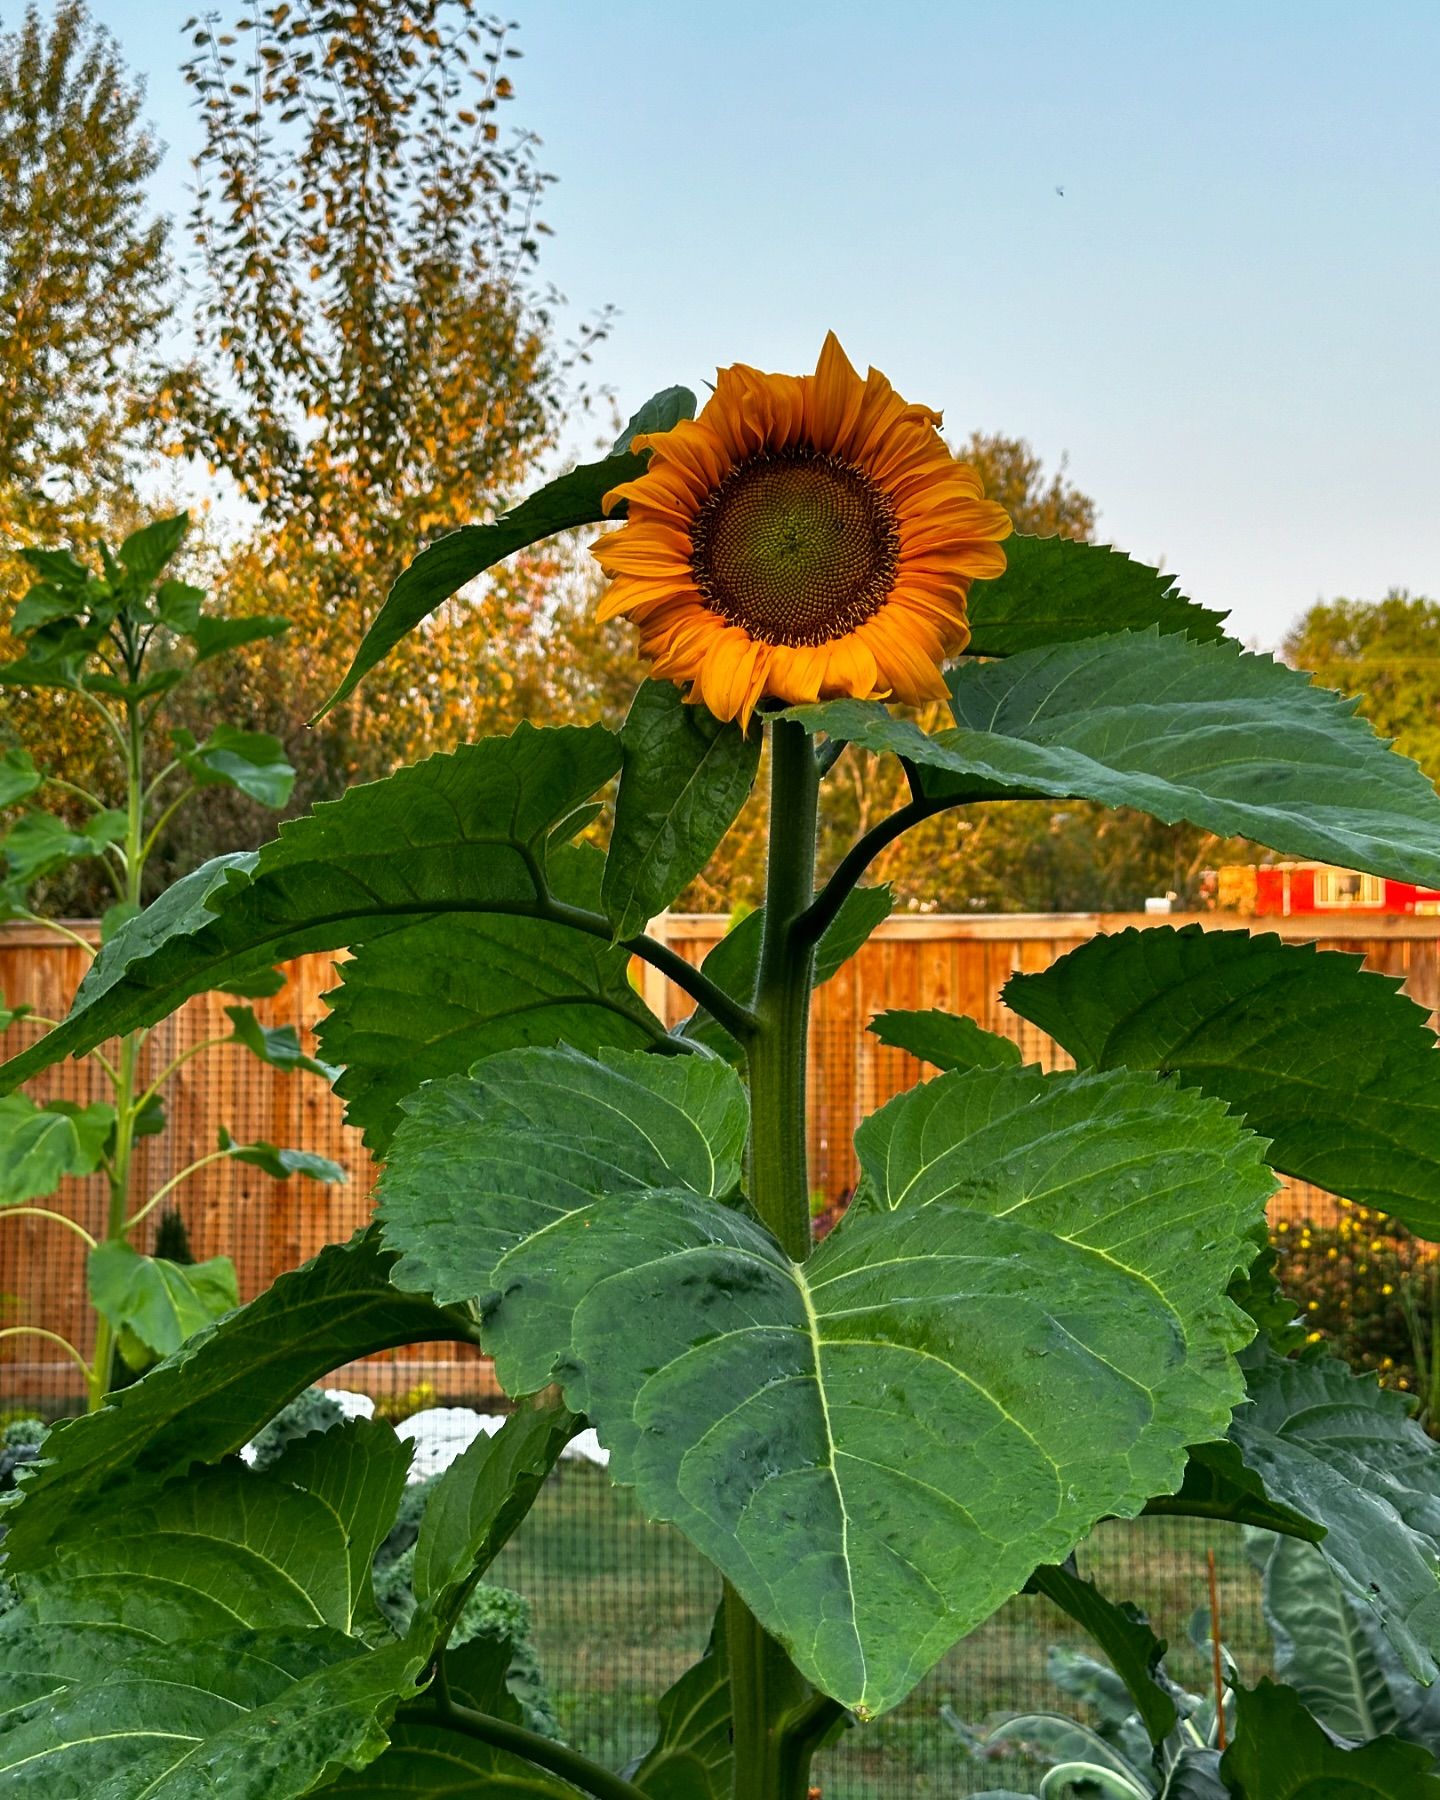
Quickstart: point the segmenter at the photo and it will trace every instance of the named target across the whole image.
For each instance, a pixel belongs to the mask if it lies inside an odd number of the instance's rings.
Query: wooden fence
[[[1081,915],[900,916],[891,920],[815,998],[810,1074],[812,1183],[832,1206],[849,1192],[856,1176],[851,1140],[857,1120],[918,1078],[920,1066],[904,1053],[881,1045],[863,1029],[879,1010],[936,1006],[963,1013],[1018,1040],[1028,1059],[1057,1067],[1068,1061],[1051,1040],[1001,1006],[999,992],[1013,970],[1037,971],[1099,932],[1168,923],[1233,929],[1245,921],[1220,913],[1199,916]],[[187,1060],[171,1084],[168,1131],[139,1143],[139,1190],[147,1195],[215,1144],[222,1125],[239,1138],[316,1151],[340,1161],[350,1173],[344,1186],[328,1187],[296,1179],[277,1185],[256,1168],[229,1162],[211,1165],[176,1191],[196,1255],[230,1254],[246,1298],[364,1221],[374,1173],[358,1134],[344,1126],[340,1104],[316,1077],[281,1074],[237,1048],[216,1049]],[[75,1235],[42,1220],[0,1219],[0,1323],[43,1326],[87,1346],[83,1245]],[[1402,978],[1409,993],[1433,1014],[1440,1010],[1440,923],[1432,918],[1339,916],[1255,922],[1288,938],[1363,953],[1370,967]],[[88,962],[84,951],[35,926],[0,926],[0,995],[52,1019],[63,1014]],[[489,1392],[488,1367],[462,1351],[436,1346],[373,1360],[343,1372],[347,1383],[387,1394],[430,1380],[443,1397]],[[41,1339],[0,1341],[0,1406],[41,1403],[53,1411],[73,1402],[76,1382],[72,1365],[50,1357]],[[295,1023],[306,1045],[334,978],[334,958],[317,954],[290,964],[288,986],[274,999],[252,1003],[264,1024]],[[152,1032],[145,1049],[151,1078],[187,1049],[229,1031],[224,994],[197,997]],[[671,915],[656,928],[687,960],[700,961],[727,925],[719,916]],[[90,1064],[67,1064],[34,1085],[32,1093],[83,1100],[103,1097],[103,1082]],[[102,1182],[66,1182],[57,1205],[97,1233],[104,1227]],[[672,1023],[690,1008],[685,996],[648,968],[636,972],[653,1007]],[[1324,1212],[1326,1198],[1298,1188],[1276,1202],[1292,1212]],[[20,1021],[2,1040],[8,1055],[38,1034],[33,1021]]]

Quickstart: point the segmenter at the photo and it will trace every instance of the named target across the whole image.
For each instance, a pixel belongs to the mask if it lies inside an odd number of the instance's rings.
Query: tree
[[[1293,666],[1310,671],[1319,684],[1362,696],[1360,709],[1382,734],[1397,740],[1397,748],[1419,762],[1433,780],[1440,781],[1440,602],[1394,587],[1377,603],[1342,598],[1315,604],[1301,617],[1284,639],[1284,658]]]
[[[109,35],[92,24],[82,0],[62,0],[48,29],[32,3],[17,31],[0,37],[0,528],[12,545],[41,529],[68,528],[125,480],[135,449],[134,429],[143,414],[141,363],[170,312],[165,220],[146,218],[147,183],[158,162],[158,148],[142,120],[143,85],[130,78]]]
[[[17,549],[36,540],[91,545],[102,532],[121,538],[138,522],[131,483],[144,448],[153,392],[148,362],[170,310],[166,220],[147,218],[147,185],[160,153],[142,118],[144,86],[129,75],[110,36],[92,23],[82,0],[62,0],[48,24],[31,3],[18,28],[0,40],[0,661],[21,653],[7,623],[32,576]],[[10,690],[0,742],[44,743],[74,781],[92,786],[109,748],[92,712],[57,706],[52,691]]]
[[[336,682],[350,648],[405,563],[427,539],[495,511],[551,440],[569,363],[553,344],[551,299],[533,286],[547,176],[528,132],[502,137],[498,113],[512,97],[510,28],[480,14],[474,0],[419,0],[401,16],[383,0],[301,0],[245,14],[229,33],[192,19],[194,58],[185,66],[205,130],[192,223],[205,280],[196,360],[171,381],[167,401],[178,445],[224,471],[258,513],[259,528],[227,570],[232,605],[289,614],[299,660],[282,684],[252,664],[240,701],[285,739],[300,770],[299,798],[311,798],[473,730],[476,705],[505,706],[514,631],[540,612],[534,566],[510,573],[439,621],[423,671],[394,671],[312,734],[302,724]]]

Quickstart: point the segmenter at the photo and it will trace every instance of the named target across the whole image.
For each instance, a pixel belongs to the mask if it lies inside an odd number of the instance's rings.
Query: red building
[[[1215,906],[1253,916],[1321,915],[1332,912],[1404,915],[1440,915],[1440,891],[1313,862],[1284,862],[1265,866],[1227,865],[1216,871]]]

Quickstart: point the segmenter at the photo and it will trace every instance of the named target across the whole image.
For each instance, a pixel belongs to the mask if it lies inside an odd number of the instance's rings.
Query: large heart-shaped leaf
[[[172,1482],[152,1500],[117,1510],[106,1529],[62,1534],[47,1565],[24,1576],[26,1606],[37,1622],[46,1625],[108,1625],[163,1641],[215,1631],[289,1629],[327,1625],[351,1635],[379,1625],[369,1569],[376,1550],[393,1523],[412,1450],[384,1423],[357,1420],[299,1439],[271,1469],[238,1479],[234,1464],[223,1464]]]
[[[715,719],[703,706],[688,703],[671,681],[647,681],[638,689],[621,734],[624,760],[604,878],[603,902],[618,941],[644,931],[651,918],[665,909],[708,861],[749,795],[760,760],[761,732],[743,733],[736,724]]]
[[[460,912],[532,915],[542,911],[543,867],[550,833],[614,774],[620,761],[619,741],[601,726],[540,730],[522,724],[510,737],[486,739],[358,788],[283,827],[250,867],[234,862],[200,871],[120,930],[94,963],[63,1026],[5,1067],[2,1080],[13,1086],[59,1058],[170,1014],[183,999],[303,952],[355,945],[413,918]]]
[[[1002,661],[964,664],[949,674],[955,728],[930,735],[863,702],[837,701],[796,709],[793,715],[812,729],[912,760],[922,771],[926,791],[939,799],[1074,797],[1140,809],[1170,824],[1181,819],[1222,836],[1241,835],[1284,852],[1434,886],[1440,884],[1440,796],[1415,764],[1389,750],[1355,711],[1356,702],[1310,685],[1306,676],[1228,642],[1205,644],[1152,632],[1130,632],[1021,653]]]
[[[100,1101],[83,1107],[74,1102],[54,1101],[39,1105],[23,1094],[0,1096],[0,1207],[52,1194],[64,1177],[89,1175],[98,1167],[116,1117],[115,1108]]]
[[[281,1407],[309,1384],[355,1358],[392,1347],[430,1341],[475,1342],[470,1319],[394,1287],[389,1276],[395,1259],[371,1233],[326,1249],[300,1269],[283,1275],[252,1303],[193,1336],[179,1352],[135,1384],[116,1393],[101,1412],[64,1423],[49,1434],[44,1459],[27,1474],[17,1504],[7,1513],[6,1557],[12,1573],[47,1566],[52,1542],[73,1520],[108,1519],[128,1505],[142,1503],[155,1487],[192,1461],[213,1462],[238,1452]]]
[[[1002,577],[973,583],[967,606],[971,633],[966,652],[973,656],[1002,657],[1058,643],[1150,627],[1209,643],[1222,639],[1224,615],[1206,609],[1181,595],[1175,577],[1140,563],[1117,549],[1052,536],[1038,537],[1016,533],[1005,542],[1006,568]]]
[[[404,1252],[396,1279],[482,1305],[485,1340],[505,1386],[525,1392],[557,1375],[612,1449],[612,1474],[634,1485],[650,1514],[676,1522],[725,1574],[814,1684],[860,1712],[895,1704],[945,1649],[1020,1587],[1038,1562],[1060,1561],[1101,1515],[1133,1513],[1182,1478],[1185,1443],[1221,1430],[1244,1387],[1231,1357],[1252,1327],[1223,1295],[1274,1184],[1253,1140],[1218,1104],[1134,1075],[1044,1077],[1034,1070],[947,1076],[890,1104],[859,1136],[867,1189],[844,1223],[799,1267],[743,1212],[726,1205],[744,1121],[718,1063],[613,1056],[598,1065],[564,1052],[526,1052],[487,1058],[472,1074],[423,1089],[396,1137],[381,1190],[386,1238]],[[624,1076],[627,1103],[609,1120],[594,1110]]]
[[[1008,1006],[1050,1034],[1084,1066],[1158,1069],[1225,1101],[1271,1142],[1271,1165],[1299,1179],[1395,1214],[1421,1236],[1440,1238],[1440,1059],[1425,1009],[1398,992],[1398,980],[1362,970],[1362,958],[1244,931],[1214,932],[1157,928],[1097,937],[1039,974],[1012,976],[1003,993]]]
[[[326,1056],[345,1067],[335,1089],[345,1099],[347,1122],[361,1128],[373,1153],[382,1154],[401,1116],[400,1103],[423,1082],[466,1070],[479,1058],[505,1049],[564,1043],[593,1055],[606,1046],[637,1049],[665,1040],[665,1030],[630,984],[630,951],[562,924],[500,916],[452,914],[411,923],[364,944],[338,969],[342,985],[327,997],[333,1009],[316,1030]],[[597,908],[603,854],[588,844],[552,849],[548,865],[552,891],[567,904]]]
[[[386,1239],[403,1253],[394,1278],[402,1285],[454,1300],[489,1299],[506,1252],[550,1235],[559,1248],[566,1223],[589,1220],[600,1196],[676,1191],[723,1201],[737,1192],[748,1123],[748,1105],[741,1080],[725,1063],[702,1057],[661,1058],[606,1050],[595,1060],[568,1049],[507,1052],[482,1060],[468,1075],[430,1084],[406,1102],[407,1120],[397,1133],[381,1188]],[[542,1347],[508,1385],[510,1392],[533,1392],[549,1382],[554,1356]],[[559,1344],[568,1330],[569,1291],[557,1280],[554,1331]],[[417,1155],[423,1138],[430,1152]]]
[[[610,456],[578,467],[541,488],[492,524],[463,527],[428,545],[400,575],[362,641],[348,672],[317,718],[347,698],[361,680],[402,639],[476,576],[519,550],[568,529],[602,521],[604,498],[612,489],[643,474],[648,457],[628,450],[633,437],[642,432],[665,430],[694,413],[695,396],[684,387],[670,387],[646,402],[627,424]]]

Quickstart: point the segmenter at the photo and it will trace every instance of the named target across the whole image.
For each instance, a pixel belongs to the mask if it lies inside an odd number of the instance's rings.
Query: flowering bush
[[[1352,1367],[1375,1373],[1382,1384],[1414,1395],[1426,1428],[1435,1428],[1437,1399],[1430,1388],[1439,1271],[1433,1251],[1397,1220],[1377,1210],[1341,1200],[1335,1220],[1279,1220],[1272,1229],[1280,1279],[1301,1310],[1310,1342],[1327,1341]]]

